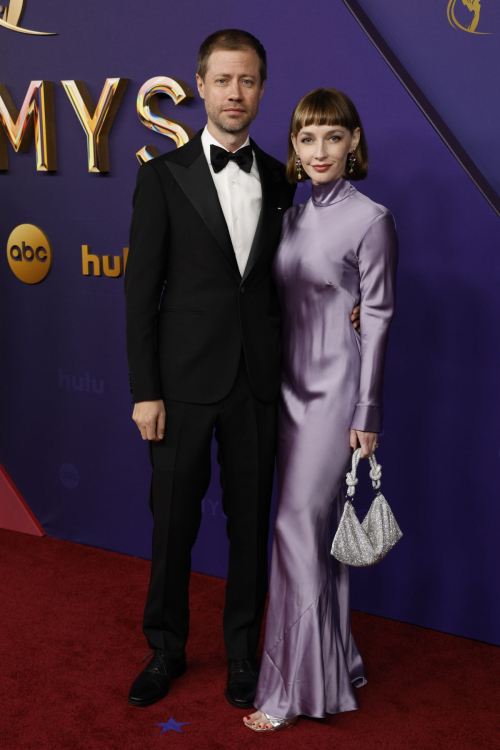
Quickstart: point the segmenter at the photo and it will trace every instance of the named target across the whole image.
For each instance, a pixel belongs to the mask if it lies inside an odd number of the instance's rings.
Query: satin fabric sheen
[[[359,708],[354,688],[367,684],[364,666],[350,629],[349,568],[330,555],[332,541],[344,508],[343,481],[350,463],[349,428],[377,432],[382,430],[382,385],[388,333],[394,310],[398,245],[393,216],[388,210],[357,191],[346,179],[340,178],[324,185],[313,185],[311,200],[289,209],[285,215],[281,240],[272,269],[282,309],[283,368],[278,417],[278,506],[272,554],[270,593],[263,655],[255,706],[269,715],[282,718],[304,715],[318,717]],[[356,303],[361,302],[361,337],[354,329],[349,318]]]

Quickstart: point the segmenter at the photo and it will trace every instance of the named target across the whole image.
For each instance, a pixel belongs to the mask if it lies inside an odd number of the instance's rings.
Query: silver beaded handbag
[[[358,480],[356,475],[361,453],[361,447],[353,452],[351,472],[347,472],[346,481],[348,487],[346,500],[342,516],[332,544],[331,553],[340,562],[353,566],[362,567],[373,565],[382,559],[402,537],[402,533],[387,501],[380,491],[381,481],[381,465],[377,463],[375,455],[369,456],[370,468],[369,474],[376,494],[365,518],[360,524],[350,498],[353,498]]]

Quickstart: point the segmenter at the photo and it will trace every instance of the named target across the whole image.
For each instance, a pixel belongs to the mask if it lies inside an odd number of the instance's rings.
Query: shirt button
[[[234,180],[232,180],[231,183],[233,185],[235,185],[236,184]]]

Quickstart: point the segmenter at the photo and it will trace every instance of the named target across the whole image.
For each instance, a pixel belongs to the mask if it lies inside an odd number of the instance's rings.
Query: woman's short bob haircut
[[[352,133],[358,126],[360,130],[360,138],[359,143],[354,153],[356,157],[353,172],[348,175],[344,173],[344,177],[349,180],[363,180],[368,174],[368,155],[367,146],[359,115],[352,101],[342,92],[334,88],[318,88],[305,95],[296,106],[292,115],[290,130],[291,135],[298,136],[301,129],[310,125],[327,125],[331,126],[338,125],[346,128]],[[296,153],[290,138],[288,144],[288,155],[286,167],[286,178],[291,183],[297,183]],[[302,169],[302,179],[309,178]]]

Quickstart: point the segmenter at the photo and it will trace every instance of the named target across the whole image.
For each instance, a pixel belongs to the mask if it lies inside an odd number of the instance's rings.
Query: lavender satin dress
[[[278,416],[278,508],[272,554],[270,593],[263,655],[255,706],[273,717],[290,718],[299,715],[318,717],[359,708],[354,688],[366,685],[363,662],[350,630],[349,569],[329,554],[333,538],[344,508],[343,481],[350,461],[349,428],[377,432],[382,430],[382,384],[388,332],[394,309],[398,246],[393,216],[388,210],[357,191],[346,179],[340,178],[325,185],[313,186],[311,200],[287,210],[273,271],[281,302],[283,329],[283,374]],[[361,301],[361,337],[349,322],[352,308]]]

